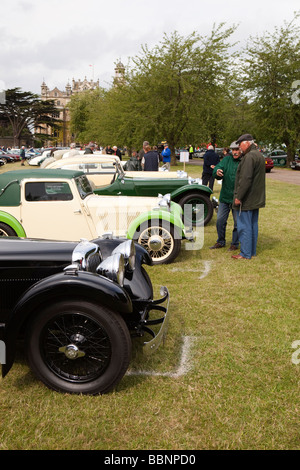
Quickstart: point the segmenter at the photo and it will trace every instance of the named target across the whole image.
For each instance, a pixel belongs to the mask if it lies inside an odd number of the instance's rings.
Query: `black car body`
[[[83,240],[78,244],[70,242],[12,238],[0,238],[0,276],[1,300],[0,323],[0,357],[3,378],[8,373],[14,362],[16,347],[21,338],[28,357],[29,365],[39,379],[51,389],[67,393],[95,394],[108,392],[117,385],[127,371],[131,355],[131,337],[151,334],[151,339],[143,344],[147,352],[155,351],[166,333],[167,319],[167,307],[160,304],[168,302],[169,294],[165,287],[161,289],[162,298],[153,301],[153,290],[151,281],[143,265],[151,265],[152,261],[146,250],[131,240],[112,239],[108,236],[90,242]],[[153,310],[160,311],[159,315],[153,315]],[[160,330],[154,333],[152,328]]]

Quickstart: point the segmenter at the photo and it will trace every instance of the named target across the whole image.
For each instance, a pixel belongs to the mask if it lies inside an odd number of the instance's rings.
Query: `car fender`
[[[178,212],[171,212],[164,210],[152,210],[147,212],[140,214],[130,225],[127,232],[127,238],[132,239],[138,228],[141,224],[149,220],[160,219],[158,220],[164,221],[175,226],[180,232],[183,238],[184,236],[184,225],[180,216]]]
[[[83,271],[78,271],[72,274],[64,273],[55,274],[38,282],[28,289],[22,297],[17,303],[6,324],[3,337],[6,349],[6,364],[2,364],[2,375],[3,377],[8,373],[14,362],[16,341],[25,325],[34,313],[50,303],[65,298],[84,298],[96,302],[122,314],[129,314],[133,312],[132,302],[128,294],[122,287],[106,278],[96,274]]]
[[[0,222],[2,222],[8,225],[15,231],[17,236],[20,237],[26,237],[26,233],[24,229],[20,223],[15,217],[8,213],[3,211],[0,211]]]
[[[171,192],[171,195],[172,201],[176,202],[181,198],[179,197],[186,194],[189,192],[198,192],[208,196],[209,198],[212,193],[212,191],[209,187],[202,185],[201,185],[194,183],[196,184],[190,184],[182,186],[179,188]]]

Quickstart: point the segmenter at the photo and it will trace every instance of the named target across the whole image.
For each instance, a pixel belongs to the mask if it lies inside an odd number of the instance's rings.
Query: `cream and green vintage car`
[[[94,195],[90,182],[82,171],[67,170],[29,169],[28,170],[10,171],[0,175],[0,236],[8,236],[29,237],[56,240],[78,241],[83,238],[91,240],[109,232],[115,237],[124,237],[132,239],[144,246],[151,257],[154,264],[168,263],[174,260],[180,252],[182,239],[186,238],[184,225],[182,219],[182,208],[177,204],[170,201],[169,194],[163,197],[149,198]]]
[[[184,171],[156,171],[152,172],[136,171],[125,171],[118,157],[98,154],[70,156],[66,153],[58,152],[56,157],[46,160],[43,164],[46,169],[74,169],[83,171],[94,186],[94,192],[99,195],[114,195],[147,197],[151,197],[163,194],[170,193],[172,201],[178,203],[183,209],[186,224],[196,226],[207,225],[210,221],[214,213],[215,201],[211,199],[212,193],[210,188],[203,185],[201,180],[189,177]]]

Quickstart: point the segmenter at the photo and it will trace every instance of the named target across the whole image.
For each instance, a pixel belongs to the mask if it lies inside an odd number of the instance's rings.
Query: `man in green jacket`
[[[226,227],[230,211],[232,212],[234,224],[231,243],[230,247],[228,251],[232,251],[237,250],[239,246],[239,242],[237,228],[237,223],[236,210],[233,210],[233,199],[235,180],[237,169],[241,159],[241,152],[237,143],[233,141],[230,147],[232,153],[225,156],[214,168],[212,176],[218,180],[222,179],[222,188],[220,194],[216,225],[218,237],[216,243],[210,248],[213,249],[223,248],[226,244]]]
[[[258,221],[259,209],[265,206],[265,160],[263,156],[257,149],[251,134],[245,134],[236,139],[239,144],[240,148],[244,155],[237,170],[234,192],[234,208],[238,210],[237,217],[237,224],[238,234],[241,246],[240,254],[231,256],[236,259],[251,259],[252,256],[256,256],[256,250],[258,234]]]

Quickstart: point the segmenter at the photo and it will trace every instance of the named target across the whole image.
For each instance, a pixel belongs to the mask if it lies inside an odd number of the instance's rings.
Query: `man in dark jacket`
[[[113,146],[113,153],[111,154],[118,156],[120,160],[122,160],[122,156],[121,152],[118,148],[117,146]]]
[[[252,135],[248,134],[244,134],[237,139],[237,143],[239,143],[240,148],[244,155],[237,170],[234,193],[234,208],[238,210],[237,219],[237,224],[238,234],[241,246],[241,250],[239,255],[231,256],[236,259],[251,259],[252,256],[256,256],[256,250],[258,234],[258,221],[259,209],[265,206],[265,160],[263,156],[256,148]]]
[[[91,142],[87,145],[89,146],[86,146],[84,153],[85,154],[93,154],[93,152],[95,149],[95,144],[92,142]]]
[[[159,157],[157,152],[153,151],[149,145],[144,146],[144,158],[143,156],[144,162],[144,171],[158,171],[159,165]]]
[[[219,155],[214,151],[214,147],[211,145],[209,145],[204,157],[202,177],[202,184],[206,186],[209,184],[209,188],[213,191],[214,182],[214,178],[212,175],[214,167],[219,163],[220,159]]]
[[[215,167],[213,170],[213,177],[219,180],[222,180],[222,186],[220,194],[216,225],[218,237],[216,243],[210,248],[213,249],[223,248],[226,244],[226,228],[229,214],[232,210],[234,225],[232,233],[232,239],[230,247],[228,251],[232,251],[237,250],[239,246],[239,242],[237,228],[237,211],[233,209],[233,200],[236,172],[241,159],[241,153],[239,146],[236,142],[232,142],[230,147],[232,154],[228,153]]]
[[[142,170],[141,166],[141,162],[139,157],[136,151],[134,149],[130,158],[125,164],[123,167],[124,171],[140,171]]]

